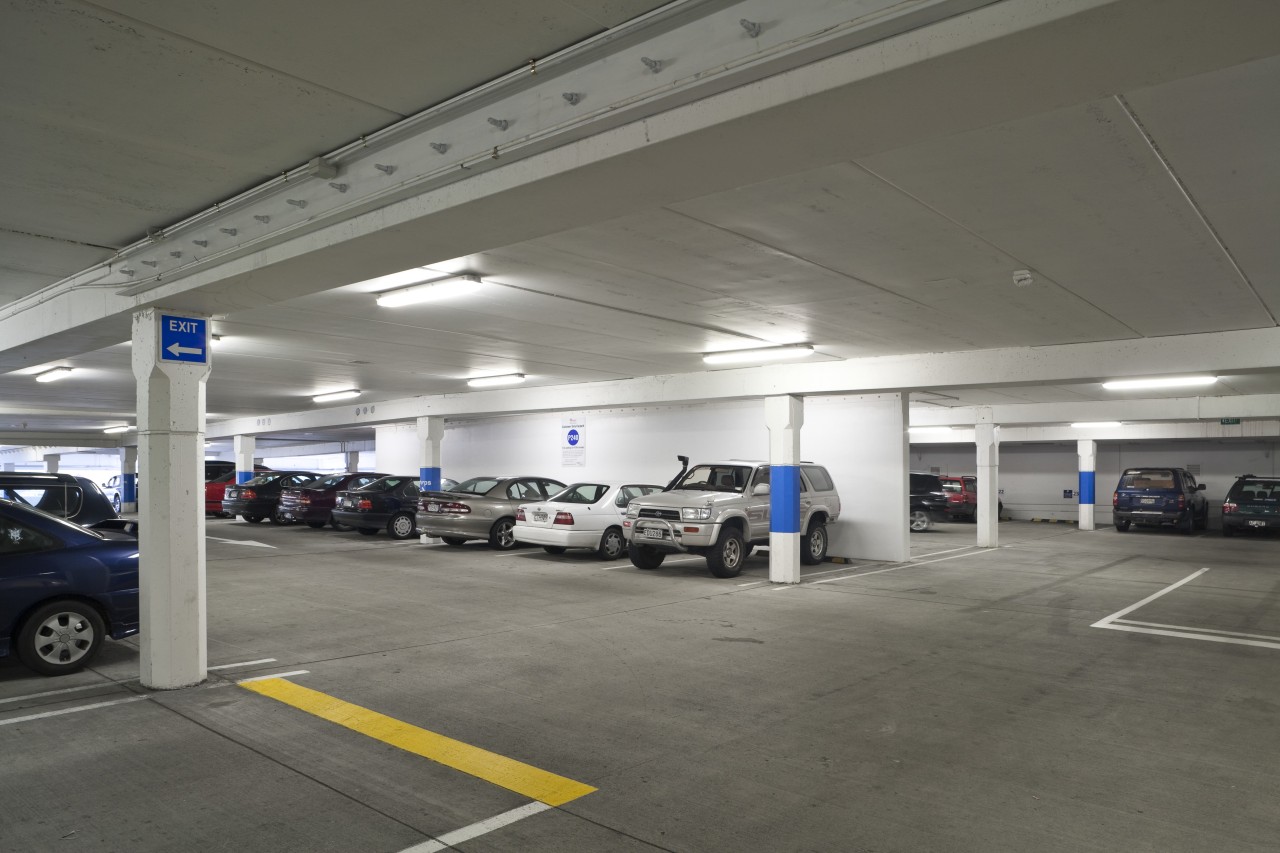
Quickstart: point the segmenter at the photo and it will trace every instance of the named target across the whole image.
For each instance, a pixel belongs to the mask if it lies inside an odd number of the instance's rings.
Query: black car
[[[273,524],[290,523],[279,515],[278,506],[283,489],[301,486],[309,483],[322,476],[312,472],[300,471],[272,471],[259,474],[242,484],[226,487],[222,500],[222,512],[231,515],[241,515],[246,522],[257,523],[269,518]]]
[[[85,526],[90,526],[104,521],[118,518],[119,514],[98,485],[90,479],[63,473],[40,473],[0,472],[0,497],[22,504],[26,504]]]
[[[931,474],[911,472],[909,476],[909,524],[911,532],[919,532],[928,530],[937,522],[949,521],[948,500],[947,493],[939,476]]]
[[[358,489],[389,475],[381,473],[355,473],[347,472],[323,477],[303,486],[283,489],[278,510],[285,521],[302,522],[313,528],[321,528],[328,524],[337,529],[346,528],[331,519],[339,492]]]
[[[331,516],[334,522],[356,528],[363,535],[374,535],[384,528],[393,539],[409,539],[417,533],[415,514],[420,491],[417,476],[387,476],[359,489],[340,491]]]
[[[1222,535],[1229,537],[1241,532],[1253,530],[1264,531],[1280,531],[1280,477],[1264,477],[1248,474],[1238,478],[1226,496],[1222,509]]]
[[[47,676],[73,672],[90,664],[107,636],[119,640],[139,631],[139,555],[137,538],[123,530],[91,530],[28,505],[0,498],[0,658],[14,652],[26,666]]]
[[[1113,520],[1117,531],[1127,531],[1132,524],[1160,526],[1168,523],[1185,533],[1207,527],[1208,501],[1202,493],[1206,486],[1196,482],[1194,475],[1182,468],[1162,467],[1126,468],[1113,494]]]

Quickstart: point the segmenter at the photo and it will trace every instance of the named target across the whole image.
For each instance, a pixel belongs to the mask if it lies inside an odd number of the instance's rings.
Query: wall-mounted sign
[[[562,419],[562,440],[561,444],[562,454],[562,467],[585,467],[585,417],[580,415],[570,416],[566,415]]]
[[[1241,422],[1241,418],[1220,418],[1220,425],[1239,425]]]
[[[173,361],[200,364],[208,363],[207,342],[207,320],[203,318],[192,318],[161,314],[159,318],[160,326],[160,349],[159,358],[163,361]]]

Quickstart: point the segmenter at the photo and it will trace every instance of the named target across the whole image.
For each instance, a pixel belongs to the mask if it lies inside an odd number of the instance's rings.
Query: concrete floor
[[[946,525],[913,537],[914,563],[815,566],[798,588],[765,584],[767,556],[755,556],[740,579],[715,580],[696,559],[645,572],[578,553],[555,558],[535,549],[497,554],[478,544],[458,549],[327,531],[210,520],[209,569],[210,665],[272,660],[218,671],[205,687],[151,694],[138,686],[136,644],[109,643],[93,672],[42,680],[10,660],[0,663],[0,851],[401,851],[524,805],[528,798],[235,686],[236,678],[299,670],[295,683],[599,788],[596,792],[445,849],[472,851],[1275,851],[1280,837],[1280,558],[1280,541],[1147,531],[1082,533],[1067,525],[1003,522],[1000,549],[976,550],[972,525]],[[1126,615],[1123,631],[1090,627],[1207,566],[1211,570]]]

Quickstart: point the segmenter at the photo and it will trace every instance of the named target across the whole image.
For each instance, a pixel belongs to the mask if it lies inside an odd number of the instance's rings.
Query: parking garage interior
[[[1223,536],[1225,496],[1242,474],[1273,478],[1280,435],[1280,287],[1274,227],[1280,195],[1280,9],[1260,0],[916,0],[491,3],[468,6],[178,3],[28,1],[1,10],[0,473],[55,472],[124,484],[123,517],[138,523],[142,632],[104,645],[90,667],[51,679],[0,656],[0,850],[580,851],[1273,850],[1280,832],[1274,752],[1280,636],[1274,531]],[[801,564],[795,531],[775,522],[734,578],[711,577],[703,554],[673,554],[654,570],[580,550],[510,549],[206,515],[203,461],[233,464],[242,483],[258,469],[395,472],[428,486],[483,475],[535,475],[566,483],[667,483],[689,459],[824,465],[841,496],[823,563]],[[1204,486],[1205,526],[1121,525],[1111,489],[1138,465],[1183,469]],[[909,472],[976,478],[974,517],[910,529]]]

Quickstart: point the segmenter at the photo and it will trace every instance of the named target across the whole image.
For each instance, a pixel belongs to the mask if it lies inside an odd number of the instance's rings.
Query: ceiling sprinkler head
[[[1012,274],[1012,279],[1015,286],[1022,287],[1026,287],[1030,285],[1034,282],[1033,276],[1029,270],[1015,270]]]

